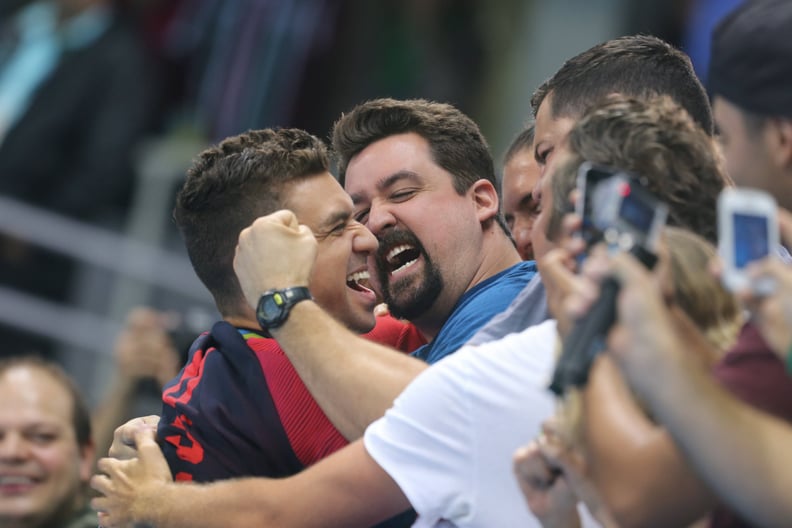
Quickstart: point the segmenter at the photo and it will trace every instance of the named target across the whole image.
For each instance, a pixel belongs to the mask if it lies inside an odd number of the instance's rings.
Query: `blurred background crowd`
[[[657,35],[688,52],[698,72],[704,72],[711,27],[737,0],[553,0],[379,0],[5,0],[0,7],[0,337],[3,355],[37,351],[64,364],[94,405],[108,389],[118,365],[131,365],[135,347],[113,346],[132,307],[146,305],[174,315],[168,324],[179,349],[217,317],[210,296],[194,276],[171,218],[174,194],[192,157],[206,145],[249,129],[275,126],[300,127],[324,139],[340,113],[367,99],[378,97],[419,97],[452,103],[479,123],[498,160],[531,114],[530,94],[567,58],[602,40],[640,32]],[[158,381],[151,380],[153,409],[158,410]],[[174,367],[151,360],[153,372]]]

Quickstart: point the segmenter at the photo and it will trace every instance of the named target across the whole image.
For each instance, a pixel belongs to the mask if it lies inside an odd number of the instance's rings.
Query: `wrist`
[[[263,293],[259,299],[256,311],[256,318],[261,328],[269,332],[283,325],[288,319],[293,308],[303,301],[313,299],[309,290],[306,286],[295,286],[287,288],[269,290]]]

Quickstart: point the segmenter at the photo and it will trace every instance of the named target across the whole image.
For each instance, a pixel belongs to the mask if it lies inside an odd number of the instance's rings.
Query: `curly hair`
[[[590,109],[578,122],[570,133],[567,140],[571,157],[555,171],[552,182],[554,204],[547,230],[548,238],[553,239],[557,234],[563,215],[567,209],[567,197],[574,186],[578,167],[585,160],[619,169],[641,177],[649,190],[669,207],[668,224],[685,228],[697,233],[712,243],[717,240],[717,196],[730,182],[723,169],[720,155],[712,139],[693,123],[689,115],[667,96],[643,100],[612,94],[601,104]]]

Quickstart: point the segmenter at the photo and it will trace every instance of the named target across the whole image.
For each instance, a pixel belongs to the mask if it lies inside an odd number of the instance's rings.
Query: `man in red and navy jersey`
[[[232,267],[239,232],[257,218],[280,209],[292,209],[300,222],[312,230],[318,242],[316,261],[310,280],[310,295],[345,326],[373,340],[409,352],[426,342],[414,327],[387,316],[374,318],[373,310],[378,298],[368,286],[367,256],[377,248],[377,241],[368,229],[353,219],[353,202],[331,174],[325,145],[317,138],[299,129],[264,129],[231,137],[199,154],[177,198],[174,217],[180,229],[194,269],[213,296],[223,319],[195,341],[183,371],[164,388],[162,417],[158,429],[160,444],[176,480],[207,481],[243,476],[279,477],[294,474],[345,445],[348,440],[334,427],[308,391],[277,343],[260,330],[254,310],[247,305]],[[269,258],[283,258],[274,252]]]

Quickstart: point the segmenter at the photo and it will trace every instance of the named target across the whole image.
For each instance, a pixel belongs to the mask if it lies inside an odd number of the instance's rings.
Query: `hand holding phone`
[[[753,280],[749,278],[746,269],[751,262],[765,258],[778,248],[779,238],[776,201],[767,193],[756,189],[740,188],[727,188],[722,191],[718,199],[718,248],[723,264],[722,280],[725,286],[732,291],[743,290],[749,288],[759,295],[767,295],[773,291],[773,281],[768,278]]]

